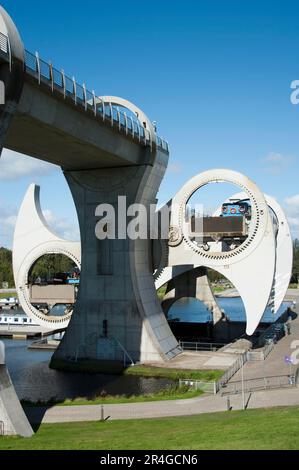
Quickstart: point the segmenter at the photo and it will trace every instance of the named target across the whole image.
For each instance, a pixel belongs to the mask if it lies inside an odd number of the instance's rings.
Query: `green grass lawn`
[[[212,292],[215,294],[220,293],[225,291],[230,287],[218,285],[212,285]]]
[[[17,297],[17,295],[16,291],[11,291],[13,292],[0,293],[0,299],[3,298],[13,297]]]
[[[143,395],[133,395],[128,397],[121,395],[112,396],[110,395],[102,396],[104,395],[97,396],[92,398],[80,397],[72,399],[67,399],[63,401],[58,401],[54,399],[50,400],[47,402],[33,402],[26,400],[22,400],[22,405],[26,407],[31,406],[51,406],[55,405],[62,406],[89,405],[114,404],[127,403],[149,402],[156,401],[161,401],[193,398],[202,395],[204,392],[200,390],[193,390],[186,386],[179,387],[177,384],[166,388],[159,392]]]
[[[157,295],[159,299],[160,300],[162,301],[166,292],[166,286],[163,286],[159,288],[157,292]]]
[[[198,415],[186,417],[119,421],[70,423],[64,424],[46,424],[41,426],[34,437],[27,439],[16,437],[0,437],[0,449],[31,450],[43,449],[56,450],[66,449],[123,450],[140,450],[186,449],[194,450],[215,449],[299,449],[299,407],[288,407],[256,410],[238,411]]]
[[[54,369],[73,372],[84,372],[93,373],[134,375],[136,376],[149,377],[162,377],[175,380],[184,379],[189,379],[209,381],[218,380],[223,374],[224,370],[208,370],[180,369],[142,365],[136,365],[124,368],[123,364],[121,362],[100,360],[87,360],[79,359],[78,362],[52,358],[50,365]]]
[[[224,371],[222,370],[198,370],[186,369],[164,368],[151,366],[137,365],[126,369],[124,373],[127,375],[134,375],[146,377],[163,377],[175,380],[184,379],[190,379],[208,381],[212,381],[217,380],[223,375]]]

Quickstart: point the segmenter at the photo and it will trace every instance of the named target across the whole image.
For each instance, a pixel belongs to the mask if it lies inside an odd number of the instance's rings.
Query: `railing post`
[[[83,85],[83,92],[84,104],[84,108],[86,112],[87,110],[87,99],[86,86],[84,82]]]
[[[132,127],[132,136],[134,139],[134,124],[132,116],[130,116],[131,123]]]
[[[113,127],[113,109],[111,101],[109,104],[110,111],[111,117],[110,115],[111,119],[111,127]]]
[[[149,132],[149,140],[150,146],[151,152],[153,148],[152,137],[151,132]]]
[[[54,82],[53,67],[51,62],[49,62],[49,71],[51,83],[51,89],[53,93],[54,90]]]
[[[63,89],[64,99],[66,98],[66,83],[64,70],[62,68],[61,72],[62,84]]]
[[[102,118],[104,122],[106,117],[105,114],[105,103],[103,99],[102,101],[103,115],[103,117]]]
[[[93,102],[93,108],[95,117],[97,115],[96,104],[96,99],[95,92],[96,91],[92,90]]]
[[[73,86],[73,90],[74,98],[75,105],[77,105],[77,85],[74,77],[72,77]]]
[[[119,107],[116,107],[118,120],[118,126],[120,132],[121,130],[121,125],[120,114]]]
[[[12,69],[12,55],[10,43],[8,36],[7,39],[7,47],[9,58],[9,70],[11,73]]]
[[[36,65],[36,70],[38,77],[37,75],[38,81],[39,86],[41,82],[41,78],[40,63],[39,56],[38,52],[35,53]]]

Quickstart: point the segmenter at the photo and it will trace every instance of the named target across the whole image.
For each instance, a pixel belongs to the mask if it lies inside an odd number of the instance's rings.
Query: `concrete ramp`
[[[0,435],[19,435],[25,437],[30,437],[34,434],[30,424],[24,412],[16,393],[5,363],[4,346],[2,342],[0,342]]]

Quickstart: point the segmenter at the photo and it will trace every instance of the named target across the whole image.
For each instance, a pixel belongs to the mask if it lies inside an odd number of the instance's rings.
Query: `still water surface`
[[[91,397],[99,394],[104,391],[111,395],[127,395],[125,396],[153,393],[159,391],[174,383],[168,379],[162,379],[96,374],[69,373],[52,370],[48,367],[52,352],[39,350],[28,350],[29,341],[4,340],[6,347],[6,361],[17,392],[21,399],[29,399],[33,401],[46,401],[54,397],[59,400],[78,397]],[[185,322],[206,322],[211,320],[211,315],[202,302],[191,299],[181,299],[174,304],[169,313],[169,319],[175,318]],[[242,300],[238,298],[217,298],[219,304],[231,321],[245,321],[245,312]],[[274,317],[269,308],[264,315],[262,321],[273,322],[281,315],[289,304],[285,302]]]
[[[183,322],[195,322],[204,323],[212,320],[212,316],[210,312],[204,304],[198,300],[193,298],[183,298],[175,302],[175,303],[171,308],[168,315],[169,320],[177,319]],[[216,299],[220,307],[231,321],[245,322],[246,318],[245,311],[242,299],[240,297],[228,298],[219,298]],[[270,308],[267,308],[262,318],[261,322],[272,323],[277,320],[291,303],[289,302],[283,302],[277,313],[274,316]]]
[[[52,370],[48,366],[52,353],[51,351],[31,350],[26,349],[31,341],[5,340],[4,341],[6,348],[6,362],[18,395],[20,399],[29,399],[32,401],[47,401],[54,397],[59,400],[78,397],[92,397],[99,394],[104,391],[111,395],[124,395],[128,396],[132,395],[147,394],[159,391],[174,383],[168,379],[145,378],[129,376],[124,376],[97,374],[87,374],[64,372]]]

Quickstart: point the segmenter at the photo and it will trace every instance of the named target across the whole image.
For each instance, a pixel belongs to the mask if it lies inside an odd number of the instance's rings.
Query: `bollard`
[[[231,410],[230,397],[227,397],[226,403],[227,407],[227,411],[230,411]]]

